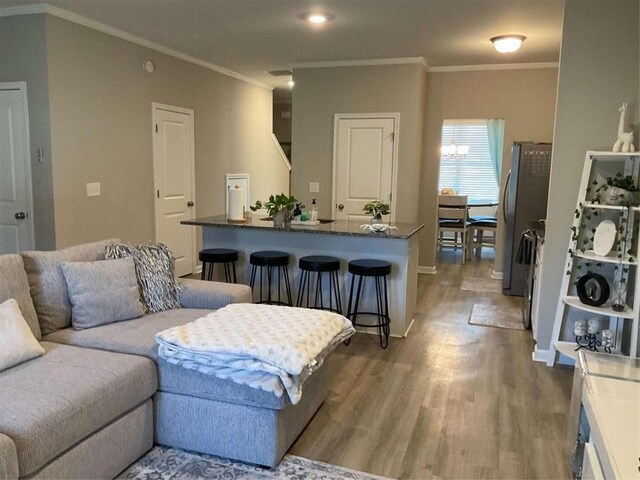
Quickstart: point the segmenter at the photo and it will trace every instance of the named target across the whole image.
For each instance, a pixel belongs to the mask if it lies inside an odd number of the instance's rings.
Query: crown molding
[[[300,63],[291,65],[292,69],[332,68],[337,67],[349,67],[372,66],[398,65],[405,64],[420,64],[425,70],[429,69],[428,63],[424,57],[400,57],[398,58],[375,59],[361,60],[331,61],[312,62]]]
[[[36,14],[48,14],[124,40],[169,56],[185,61],[236,79],[272,91],[273,87],[231,70],[151,41],[97,21],[55,6],[44,3],[38,4],[9,7],[0,7],[0,17]]]
[[[8,7],[0,7],[0,17],[4,17],[24,15],[37,14],[45,13],[46,4],[33,4],[29,5],[23,5]]]
[[[540,62],[538,63],[524,63],[502,64],[467,65],[451,66],[445,66],[429,67],[429,73],[467,72],[476,71],[486,71],[509,70],[536,69],[550,69],[559,67],[559,62]]]

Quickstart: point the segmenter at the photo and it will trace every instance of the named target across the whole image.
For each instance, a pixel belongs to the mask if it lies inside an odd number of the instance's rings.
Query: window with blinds
[[[453,158],[441,154],[439,183],[440,191],[444,188],[451,188],[455,190],[456,194],[469,196],[469,200],[488,201],[498,201],[499,191],[490,154],[486,120],[445,120],[443,124],[441,145],[450,145],[453,138],[458,146],[464,145],[469,147],[469,152],[465,157]]]

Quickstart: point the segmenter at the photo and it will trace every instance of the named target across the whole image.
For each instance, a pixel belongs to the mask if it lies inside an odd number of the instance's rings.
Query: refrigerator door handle
[[[503,214],[503,218],[506,224],[507,218],[507,201],[509,189],[510,188],[511,168],[508,173],[508,174],[503,193],[503,200],[502,204]]]

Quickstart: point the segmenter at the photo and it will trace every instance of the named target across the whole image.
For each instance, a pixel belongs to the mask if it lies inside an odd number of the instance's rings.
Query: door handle
[[[25,212],[18,212],[15,214],[15,218],[18,220],[23,220],[27,217],[26,216]]]
[[[342,204],[338,204],[337,207],[341,212],[344,208],[344,204],[340,203]]]
[[[506,182],[505,183],[505,188],[503,194],[503,203],[502,201],[503,217],[506,224],[507,218],[507,200],[510,187],[511,171],[512,170],[509,170]]]
[[[188,201],[187,204],[188,207],[192,207],[194,206],[194,202],[192,201]]]

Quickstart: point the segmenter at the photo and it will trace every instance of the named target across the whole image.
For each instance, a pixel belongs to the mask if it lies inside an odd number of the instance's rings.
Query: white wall
[[[425,223],[426,227],[421,235],[420,266],[434,267],[436,258],[437,205],[442,122],[447,119],[476,119],[503,118],[505,122],[501,191],[503,191],[511,160],[510,151],[514,141],[552,142],[557,84],[557,68],[540,69],[429,73],[425,127],[425,146],[422,155],[422,176],[420,184],[420,207],[419,220]],[[502,215],[498,214],[498,230],[494,271],[502,272],[504,232]]]
[[[586,150],[610,150],[616,138],[619,115],[618,108],[624,100],[630,102],[629,119],[636,127],[636,139],[638,139],[639,77],[640,39],[639,4],[638,0],[621,0],[614,2],[601,2],[577,0],[565,0],[564,25],[558,87],[558,93],[546,236],[541,282],[540,316],[538,330],[538,348],[545,351],[549,346],[569,241],[570,230]]]
[[[273,107],[273,132],[281,143],[291,142],[292,128],[292,120],[291,115],[292,107],[292,103],[275,103]],[[289,117],[285,118],[282,116],[283,112],[289,112]]]
[[[319,199],[319,217],[331,218],[334,113],[381,113],[400,112],[398,173],[398,187],[396,203],[396,221],[401,222],[416,222],[418,215],[418,194],[420,174],[426,80],[426,75],[422,66],[417,64],[352,67],[296,69],[294,73],[295,85],[293,91],[292,154],[291,191],[299,199],[310,205],[312,196]],[[309,182],[320,182],[320,194],[309,194]]]
[[[52,249],[55,245],[55,232],[53,208],[53,190],[51,153],[48,87],[45,31],[45,19],[43,15],[27,15],[15,17],[0,17],[0,82],[10,82],[25,81],[27,84],[30,136],[33,203],[34,237],[36,249]],[[38,148],[43,149],[44,155],[42,163],[35,161]]]
[[[57,247],[109,237],[138,242],[153,240],[155,236],[151,109],[151,103],[155,102],[195,109],[196,195],[197,216],[204,216],[224,213],[225,202],[224,174],[229,173],[251,173],[252,200],[288,190],[288,172],[272,142],[272,96],[270,91],[47,14],[46,31],[50,105],[56,240]],[[101,197],[86,198],[87,182],[101,182]],[[156,65],[155,73],[148,75],[141,66],[144,59],[152,59]]]

